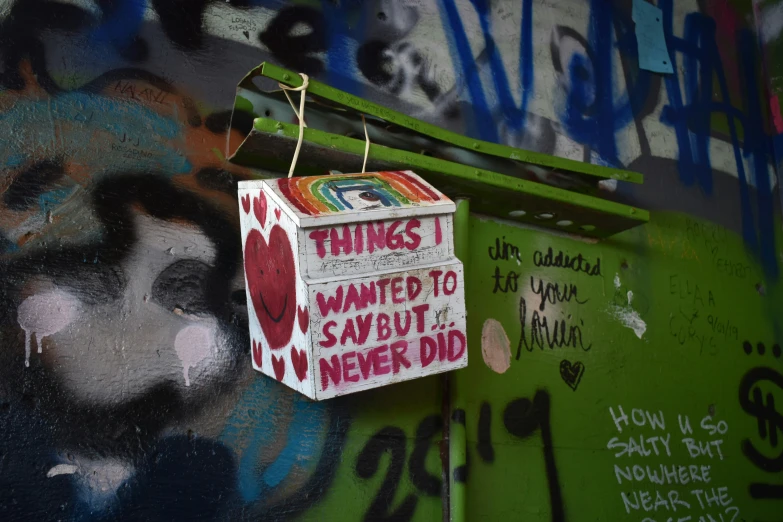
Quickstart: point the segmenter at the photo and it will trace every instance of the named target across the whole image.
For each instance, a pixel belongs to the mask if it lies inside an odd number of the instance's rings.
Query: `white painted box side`
[[[301,277],[301,268],[295,247],[298,243],[299,230],[293,222],[282,210],[279,204],[262,189],[240,189],[240,215],[252,364],[255,369],[314,399],[313,368],[311,351],[309,310],[307,304],[307,289]]]

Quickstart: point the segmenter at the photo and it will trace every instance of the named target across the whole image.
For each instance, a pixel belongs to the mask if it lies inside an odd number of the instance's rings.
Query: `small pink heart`
[[[285,360],[282,356],[278,359],[273,353],[272,356],[272,364],[275,375],[275,377],[278,381],[282,381],[285,373]]]
[[[241,200],[242,205],[243,209],[246,214],[249,213],[250,209],[250,198],[248,194],[246,194],[240,198]]]
[[[291,358],[293,367],[297,377],[300,382],[306,378],[307,374],[307,358],[306,354],[304,350],[298,350],[292,345],[291,354]]]
[[[307,308],[297,307],[298,322],[302,333],[306,333],[309,325],[309,311]]]
[[[265,227],[267,207],[267,201],[264,193],[262,191],[258,197],[253,200],[253,209],[254,213],[262,228]]]
[[[257,367],[260,368],[262,367],[262,345],[260,341],[258,342],[254,339],[252,342],[252,355]]]
[[[274,212],[277,219],[279,221],[281,213],[281,210],[279,208],[275,208]]]

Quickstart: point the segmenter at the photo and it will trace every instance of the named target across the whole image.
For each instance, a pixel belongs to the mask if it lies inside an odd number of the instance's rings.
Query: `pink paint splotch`
[[[770,108],[775,129],[778,134],[783,134],[783,115],[781,115],[780,100],[777,95],[772,95],[769,100],[770,104]]]
[[[742,19],[728,0],[715,0],[706,3],[707,14],[715,20],[716,26],[716,42],[718,46],[721,61],[726,71],[726,77],[731,95],[740,95],[739,72],[736,56],[736,35],[738,30],[745,25]]]
[[[29,367],[31,349],[34,335],[38,346],[37,352],[42,354],[42,341],[44,337],[52,335],[62,330],[75,320],[78,315],[78,300],[67,293],[59,290],[34,295],[24,300],[18,308],[18,321],[20,326],[25,332],[25,367]]]
[[[179,331],[175,339],[174,344],[175,351],[183,365],[183,374],[186,386],[190,386],[189,370],[209,356],[213,342],[213,330],[208,327],[200,325],[190,325]]]

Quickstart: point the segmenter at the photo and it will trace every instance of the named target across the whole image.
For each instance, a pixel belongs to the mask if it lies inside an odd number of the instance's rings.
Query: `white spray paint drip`
[[[76,318],[78,310],[78,301],[70,295],[60,290],[56,290],[32,296],[23,301],[18,309],[18,321],[21,327],[25,332],[25,367],[29,367],[29,362],[33,335],[35,335],[38,348],[38,353],[42,353],[42,341],[44,337],[52,335],[60,331],[68,325]]]
[[[609,192],[615,192],[617,188],[618,183],[616,179],[606,179],[598,182],[599,189],[605,190]]]
[[[631,306],[633,298],[633,291],[627,290],[627,297],[628,307],[625,308],[614,305],[610,312],[625,326],[632,329],[640,340],[647,329],[646,323],[642,320],[637,311],[633,310]],[[616,273],[614,279],[614,286],[618,291],[622,284],[618,273]]]
[[[612,309],[611,312],[624,326],[632,329],[639,339],[641,339],[647,328],[646,323],[642,320],[637,311],[630,308],[622,308],[615,305]]]
[[[195,366],[210,354],[213,338],[213,333],[212,329],[201,325],[191,325],[180,330],[175,339],[174,346],[175,350],[183,365],[183,374],[186,386],[190,386],[189,369]]]
[[[46,474],[47,478],[51,478],[56,476],[65,474],[70,475],[75,473],[79,470],[78,466],[69,464],[58,464],[50,469]]]
[[[112,459],[91,460],[85,459],[80,459],[81,470],[80,474],[86,485],[94,494],[104,494],[115,491],[121,484],[131,476],[132,468],[125,463]]]
[[[117,489],[133,474],[133,468],[126,463],[113,459],[91,459],[77,456],[73,460],[76,464],[58,464],[51,468],[46,475],[49,479],[61,475],[72,475],[79,488],[82,501],[96,509],[101,509],[106,507],[116,495]]]
[[[77,456],[75,460],[78,465],[78,472],[74,475],[82,501],[96,510],[106,509],[116,497],[117,491],[122,484],[130,478],[134,470],[130,465],[121,461],[109,458],[105,459],[91,459]]]
[[[759,22],[759,26],[761,37],[765,44],[775,40],[780,35],[783,30],[783,3],[766,7],[757,19]]]

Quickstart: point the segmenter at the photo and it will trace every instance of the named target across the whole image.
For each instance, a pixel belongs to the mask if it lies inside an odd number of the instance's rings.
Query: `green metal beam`
[[[442,173],[451,176],[501,189],[518,192],[542,198],[556,202],[579,206],[601,212],[634,219],[641,223],[649,220],[649,213],[645,210],[581,194],[544,184],[512,177],[483,169],[470,167],[457,163],[411,152],[374,144],[370,146],[369,158],[409,165],[412,170],[421,169]],[[311,128],[305,128],[303,137],[306,141],[359,155],[364,155],[365,141],[334,134]],[[299,126],[285,123],[266,118],[257,118],[254,122],[254,127],[257,131],[269,133],[279,133],[291,138],[298,138]]]
[[[453,198],[467,196],[472,198],[474,211],[564,232],[597,238],[602,238],[649,221],[649,213],[645,210],[547,185],[412,152],[371,144],[368,163],[373,168],[384,170],[412,169]],[[266,118],[256,118],[253,130],[231,159],[236,163],[285,171],[290,162],[299,132],[298,125],[284,123]],[[365,146],[365,141],[306,127],[304,131],[304,147],[296,169],[297,175],[325,174],[328,169],[356,169],[356,164],[360,168]]]
[[[643,176],[635,172],[607,167],[515,148],[509,146],[473,139],[422,121],[358,97],[352,95],[311,79],[307,91],[309,95],[318,96],[353,109],[359,112],[380,118],[386,121],[462,148],[485,154],[540,166],[559,171],[580,173],[603,179],[613,179],[634,183],[643,183]],[[259,74],[295,88],[302,84],[302,78],[296,73],[275,65],[265,62],[248,74],[239,85],[247,88],[258,89],[248,84],[252,77]]]

